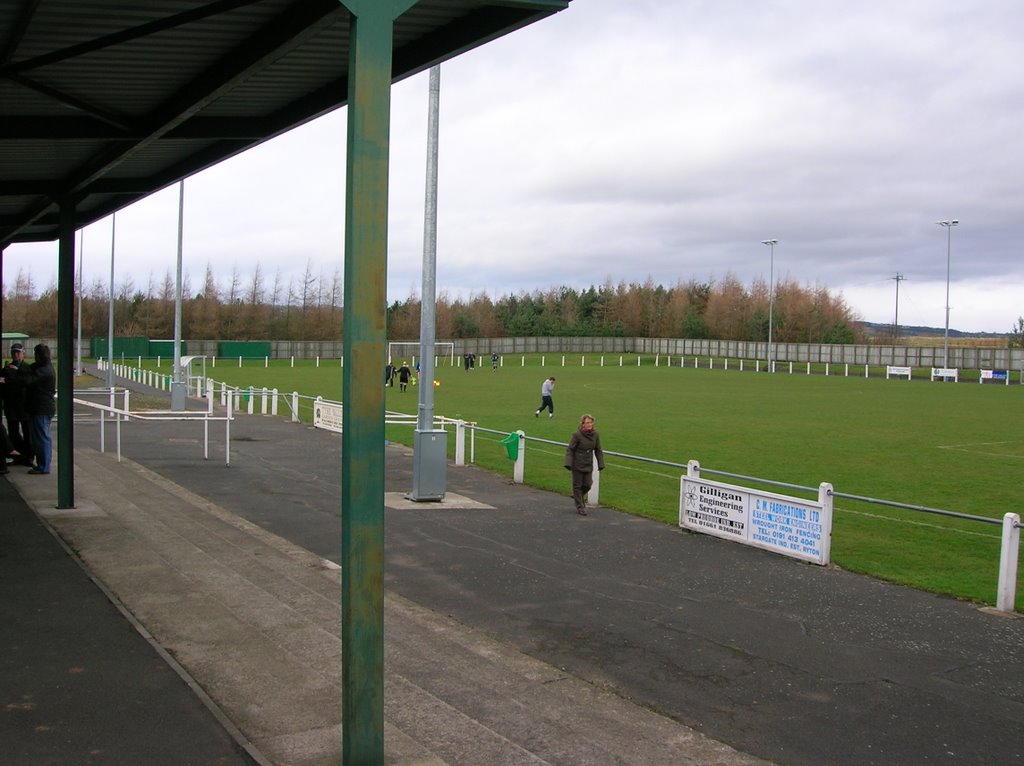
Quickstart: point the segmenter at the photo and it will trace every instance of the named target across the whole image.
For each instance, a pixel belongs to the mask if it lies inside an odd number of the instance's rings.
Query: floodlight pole
[[[944,345],[944,350],[943,365],[944,369],[948,369],[948,346],[950,303],[949,304],[950,284],[951,242],[951,232],[953,227],[958,225],[960,221],[953,219],[936,222],[936,224],[945,227],[947,231],[947,262],[946,285],[945,318]]]
[[[438,159],[440,65],[434,65],[429,71],[428,136],[426,177],[420,335],[419,403],[417,425],[414,435],[414,455],[413,490],[405,496],[413,501],[439,501],[444,499],[446,482],[447,434],[443,429],[433,429],[434,393],[433,389],[436,323],[436,270]]]
[[[178,412],[185,411],[186,387],[182,378],[181,359],[182,325],[182,270],[184,178],[179,182],[179,204],[177,250],[174,328],[173,375],[171,389],[171,410]]]
[[[109,303],[108,310],[107,367],[106,383],[111,392],[114,387],[113,356],[114,340],[114,312],[115,290],[114,282],[115,262],[116,210],[112,215],[110,267]]]
[[[898,272],[892,279],[894,279],[896,283],[895,300],[895,310],[893,330],[893,338],[894,344],[898,337],[898,331],[899,325],[898,320],[899,288],[900,282],[904,280],[905,278],[903,274]]]
[[[78,295],[77,308],[77,335],[76,358],[76,375],[82,375],[84,372],[82,361],[82,303],[83,299],[82,292],[82,276],[84,244],[84,227],[79,232],[79,265],[76,282]]]
[[[773,332],[773,315],[774,293],[774,247],[778,242],[777,238],[776,239],[763,240],[761,243],[770,247],[769,309],[768,350],[768,372],[774,372],[774,360],[772,336]]]

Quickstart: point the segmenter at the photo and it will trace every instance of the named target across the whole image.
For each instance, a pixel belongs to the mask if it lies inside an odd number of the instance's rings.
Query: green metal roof
[[[350,15],[340,0],[77,0],[6,0],[0,4],[0,250],[12,242],[51,241],[58,237],[57,199],[76,199],[74,229],[83,227],[151,193],[347,103]],[[566,8],[569,0],[419,0],[395,21],[392,74],[395,81]]]

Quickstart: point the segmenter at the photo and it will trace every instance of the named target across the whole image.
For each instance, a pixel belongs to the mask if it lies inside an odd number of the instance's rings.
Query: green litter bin
[[[509,459],[514,461],[518,459],[519,441],[519,434],[514,432],[515,433],[511,433],[500,442],[506,449]]]

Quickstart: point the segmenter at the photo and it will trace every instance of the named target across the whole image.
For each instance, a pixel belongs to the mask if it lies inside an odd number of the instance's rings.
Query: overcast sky
[[[840,292],[862,320],[893,322],[898,272],[900,324],[944,326],[948,231],[936,221],[959,219],[951,234],[950,327],[958,330],[1007,332],[1024,310],[1024,4],[1018,0],[863,0],[574,0],[566,11],[442,65],[437,288],[454,297],[651,280],[664,284],[735,276],[745,284],[770,277],[770,251],[761,241],[774,238],[774,277]],[[258,260],[268,281],[300,277],[308,262],[328,280],[343,269],[345,113],[343,109],[186,180],[184,265],[197,289],[210,262],[224,285],[235,267],[246,281]],[[419,294],[421,284],[428,82],[425,72],[393,87],[388,300]],[[140,288],[175,268],[178,194],[175,186],[118,213],[115,258],[119,282],[129,274]],[[4,283],[29,267],[41,287],[53,278],[56,243],[10,247],[4,257]],[[110,219],[84,230],[85,282],[110,276]]]

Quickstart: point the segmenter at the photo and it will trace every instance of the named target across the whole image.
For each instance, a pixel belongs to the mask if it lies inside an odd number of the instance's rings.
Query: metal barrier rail
[[[230,425],[233,415],[229,406],[225,416],[216,416],[212,415],[212,405],[208,410],[196,411],[181,411],[159,410],[131,411],[130,406],[130,392],[127,388],[122,391],[123,404],[120,408],[113,404],[117,394],[114,389],[93,389],[88,391],[76,392],[85,395],[96,392],[101,393],[105,392],[111,403],[104,405],[74,395],[72,403],[100,412],[100,452],[105,453],[106,419],[108,415],[113,417],[115,423],[116,449],[118,463],[122,459],[121,441],[121,423],[129,420],[150,421],[202,421],[204,429],[203,452],[204,459],[209,459],[209,422],[225,422],[225,465],[230,465]]]
[[[835,497],[919,512],[923,512],[989,524],[1001,525],[1002,529],[996,607],[999,611],[1013,613],[1015,605],[1017,572],[1019,557],[1021,520],[1019,514],[1007,513],[1000,519],[981,516],[829,490],[828,494]],[[808,493],[813,497],[817,496],[819,489],[810,487],[701,467],[701,474],[707,473],[762,485],[785,488]],[[517,456],[514,462],[513,483],[523,483],[525,472],[525,446],[527,441],[564,447],[566,443],[528,436],[521,430],[514,432],[519,438]],[[603,455],[677,468],[685,473],[689,465],[605,450]],[[599,501],[600,473],[595,467],[590,497],[595,506]],[[475,425],[472,430],[502,435],[507,433]]]
[[[997,610],[1012,612],[1015,604],[1016,578],[1019,556],[1021,520],[1019,514],[1007,513],[1000,519],[969,514],[830,490],[830,496],[872,504],[1002,526],[999,578],[997,590]],[[475,460],[475,435],[477,431],[499,435],[512,436],[506,432],[484,427],[474,422],[435,416],[434,423],[441,426],[452,425],[456,426],[455,465],[465,465],[465,431],[469,431],[471,465]],[[277,400],[280,395],[276,390],[231,387],[221,383],[221,400],[228,403],[248,392],[248,413],[253,414],[255,398],[262,397],[261,414],[277,414]],[[524,484],[526,441],[566,448],[566,443],[526,435],[523,430],[512,432],[518,435],[517,456],[513,462],[513,483]],[[812,497],[817,496],[819,489],[800,485],[702,467],[701,472],[762,485],[777,487],[809,493]],[[680,463],[605,450],[604,455],[639,462],[677,468],[684,474],[689,466]],[[416,426],[416,416],[389,411],[386,415],[390,424]],[[300,399],[328,401],[318,397],[307,397],[294,392],[290,396],[293,422],[298,422],[298,403]],[[595,505],[599,503],[600,473],[595,467],[589,498]],[[208,394],[212,405],[216,382],[208,378]],[[340,402],[329,402],[340,406]]]

